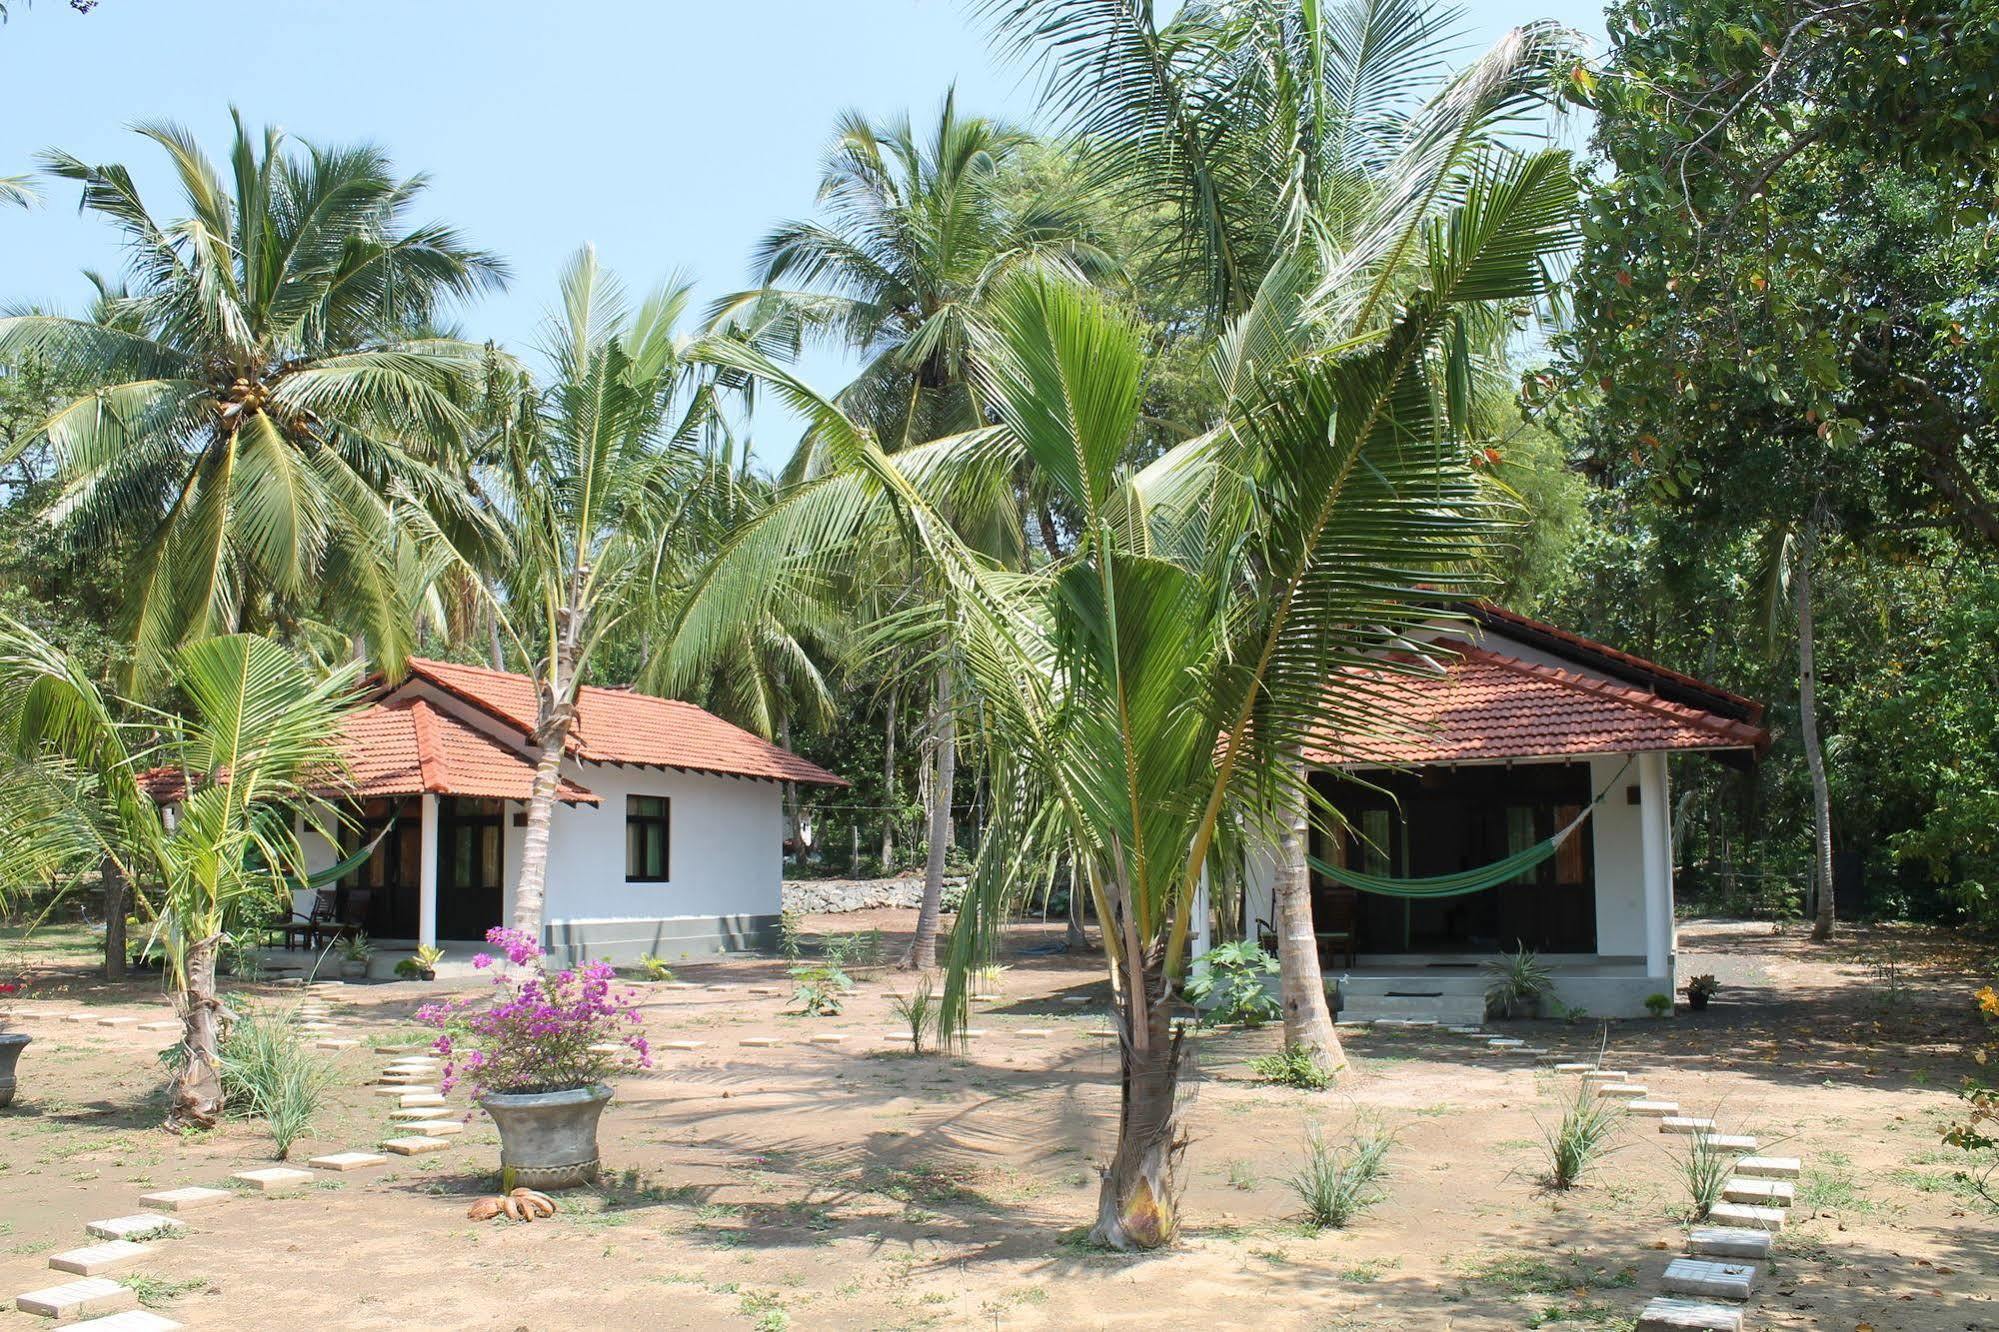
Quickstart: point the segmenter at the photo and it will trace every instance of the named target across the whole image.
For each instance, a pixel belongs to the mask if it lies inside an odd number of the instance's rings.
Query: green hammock
[[[339,880],[365,865],[379,845],[395,827],[400,814],[390,820],[375,837],[346,858],[321,870],[308,874],[303,881],[289,877],[287,886],[294,891],[300,888],[316,890],[337,884]]]
[[[1578,816],[1552,836],[1500,860],[1481,867],[1442,875],[1407,879],[1371,874],[1308,857],[1308,863],[1316,870],[1346,887],[1373,894],[1414,899],[1446,898],[1482,891],[1507,883],[1553,856],[1560,847],[1586,820],[1623,775],[1623,768]]]

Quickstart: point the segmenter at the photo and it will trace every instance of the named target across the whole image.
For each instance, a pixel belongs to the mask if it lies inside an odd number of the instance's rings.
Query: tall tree
[[[854,381],[836,396],[844,412],[893,450],[982,424],[970,374],[971,330],[995,283],[1022,266],[1053,266],[1080,273],[1101,273],[1108,262],[1087,240],[1088,216],[1067,195],[1020,189],[1015,159],[1033,140],[1022,131],[982,117],[960,115],[953,94],[947,94],[935,125],[921,137],[906,116],[881,125],[854,114],[843,117],[819,185],[820,219],[788,222],[761,241],[755,260],[759,287],[724,300],[714,315],[718,330],[753,321],[787,320],[802,336],[828,338],[866,358]],[[921,969],[934,966],[955,781],[958,714],[948,654],[940,654],[930,693],[931,767],[925,893],[909,961]],[[1020,557],[1019,515],[987,510],[959,521],[987,525],[981,542],[996,555]],[[791,482],[822,472],[828,464],[820,431],[809,431],[785,471]]]
[[[127,625],[144,660],[160,660],[172,644],[249,625],[288,627],[317,617],[365,640],[392,667],[407,647],[411,611],[385,557],[407,508],[421,510],[468,545],[477,535],[448,459],[461,444],[467,386],[485,359],[482,349],[448,338],[411,336],[451,301],[500,285],[505,266],[441,224],[408,225],[407,216],[426,185],[424,177],[396,178],[382,152],[367,146],[288,151],[278,129],[253,138],[238,117],[225,177],[179,125],[141,124],[137,132],[166,153],[188,215],[157,221],[122,164],[92,165],[62,151],[45,154],[49,173],[82,184],[82,206],[112,223],[125,239],[132,291],[103,302],[95,319],[29,315],[0,319],[0,360],[32,357],[89,392],[53,412],[42,429],[64,485],[46,516],[82,544],[134,541]]]

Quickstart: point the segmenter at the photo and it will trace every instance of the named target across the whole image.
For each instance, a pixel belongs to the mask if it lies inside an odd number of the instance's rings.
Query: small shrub
[[[1302,1203],[1304,1220],[1316,1229],[1343,1228],[1385,1197],[1379,1185],[1386,1172],[1386,1159],[1393,1137],[1376,1125],[1364,1125],[1340,1143],[1328,1145],[1316,1129],[1308,1130],[1305,1165],[1285,1182]]]
[[[819,1017],[837,1015],[843,1011],[845,994],[852,989],[852,981],[838,965],[827,962],[813,965],[795,967],[790,970],[795,984],[793,1001],[805,1016]]]
[[[1688,1199],[1688,1221],[1696,1223],[1706,1220],[1715,1204],[1721,1200],[1723,1191],[1734,1170],[1734,1155],[1716,1147],[1710,1138],[1702,1134],[1695,1134],[1690,1138],[1687,1153],[1678,1163],[1677,1172]]]
[[[230,1025],[218,1051],[226,1104],[236,1111],[264,1118],[273,1140],[276,1159],[285,1160],[292,1145],[307,1133],[336,1077],[332,1064],[312,1054],[286,1016],[269,1010],[247,1012]]]
[[[970,993],[988,995],[999,995],[1004,993],[1004,976],[1011,968],[1002,964],[988,964],[974,968],[971,973]]]
[[[1281,1053],[1254,1057],[1247,1061],[1249,1071],[1260,1080],[1301,1090],[1318,1091],[1326,1089],[1333,1081],[1333,1072],[1322,1067],[1309,1049],[1297,1046],[1288,1046]]]
[[[1670,1014],[1675,1003],[1669,995],[1662,993],[1655,993],[1644,999],[1644,1005],[1650,1014],[1655,1018],[1664,1018]]]
[[[777,927],[777,950],[780,956],[788,960],[798,960],[802,951],[803,923],[801,914],[794,908],[787,907],[782,910]]]
[[[890,999],[893,1009],[906,1025],[911,1039],[910,1043],[912,1054],[923,1054],[928,1036],[935,1025],[938,1014],[933,999],[933,980],[927,975],[917,981],[909,995],[895,995]]]
[[[1559,1121],[1554,1127],[1543,1126],[1542,1132],[1549,1159],[1547,1182],[1552,1189],[1565,1190],[1575,1187],[1610,1149],[1618,1124],[1618,1112],[1612,1103],[1594,1096],[1589,1084],[1581,1083]]]
[[[638,959],[641,970],[646,980],[654,982],[667,982],[674,980],[674,973],[665,960],[655,955],[645,954]]]
[[[1253,941],[1243,939],[1215,947],[1201,958],[1202,966],[1184,988],[1187,998],[1205,1010],[1206,1019],[1257,1026],[1281,1017],[1281,1007],[1265,986],[1264,977],[1279,974],[1280,964]]]
[[[444,956],[443,950],[433,945],[420,945],[411,957],[399,960],[393,968],[396,974],[407,979],[427,979],[434,976],[436,965]]]

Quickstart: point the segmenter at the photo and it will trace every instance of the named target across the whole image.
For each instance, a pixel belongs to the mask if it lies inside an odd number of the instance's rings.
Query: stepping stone
[[[409,1156],[420,1155],[445,1150],[451,1145],[443,1139],[429,1136],[417,1136],[386,1139],[381,1145],[387,1151],[400,1155]]]
[[[699,985],[691,982],[675,981],[653,983],[653,988],[678,991],[700,989]]]
[[[403,1082],[389,1084],[378,1084],[372,1088],[378,1095],[391,1096],[399,1096],[429,1091],[433,1092],[437,1089],[432,1085]]]
[[[1023,1039],[1048,1039],[1054,1035],[1053,1030],[1041,1028],[1025,1028],[1015,1031],[1014,1036]]]
[[[347,1172],[387,1164],[387,1158],[378,1154],[356,1151],[349,1151],[310,1158],[307,1164],[316,1169],[338,1172]]]
[[[1631,1080],[1631,1075],[1628,1071],[1603,1069],[1594,1067],[1582,1072],[1584,1082],[1626,1083]]]
[[[314,1048],[337,1051],[355,1047],[361,1043],[357,1040],[350,1038],[324,1038],[314,1041]]]
[[[52,1255],[47,1262],[50,1268],[63,1272],[83,1276],[95,1276],[129,1267],[152,1251],[151,1245],[122,1240],[113,1240]]]
[[[1754,1152],[1758,1145],[1758,1139],[1748,1135],[1728,1135],[1707,1132],[1699,1134],[1708,1145],[1718,1151]]]
[[[446,1098],[440,1094],[433,1091],[414,1091],[399,1097],[399,1108],[409,1108],[443,1106],[447,1104]]]
[[[1488,1047],[1497,1050],[1521,1048],[1527,1043],[1522,1039],[1498,1037],[1489,1039],[1487,1043]]]
[[[1665,1289],[1673,1294],[1747,1301],[1759,1272],[1755,1265],[1693,1258],[1678,1258],[1671,1261],[1665,1271],[1662,1282]]]
[[[438,1067],[441,1062],[437,1057],[425,1055],[402,1055],[390,1060],[384,1067],[390,1069],[422,1069]]]
[[[140,1201],[146,1205],[176,1212],[197,1209],[229,1200],[233,1196],[229,1190],[192,1186],[141,1195]]]
[[[165,1332],[176,1332],[185,1325],[141,1308],[76,1323],[72,1327],[72,1332]]]
[[[847,1033],[821,1033],[807,1037],[807,1043],[818,1045],[839,1045],[849,1038]]]
[[[1680,1116],[1667,1116],[1660,1119],[1660,1132],[1668,1134],[1691,1135],[1698,1133],[1710,1136],[1716,1122],[1707,1118]]]
[[[1457,1025],[1448,1027],[1447,1031],[1451,1034],[1462,1035],[1484,1035],[1482,1027],[1470,1026]]]
[[[434,1070],[390,1070],[380,1074],[377,1081],[379,1085],[401,1088],[426,1084]]]
[[[748,988],[747,993],[760,996],[780,995],[786,992],[781,987],[754,986]]]
[[[1742,1311],[1738,1308],[1669,1297],[1661,1297],[1651,1300],[1642,1310],[1634,1332],[1739,1332],[1742,1327]]]
[[[1728,1180],[1724,1186],[1722,1198],[1729,1202],[1781,1207],[1790,1207],[1794,1200],[1795,1188],[1791,1182],[1784,1180],[1736,1177]]]
[[[454,1120],[439,1120],[422,1122],[406,1126],[418,1134],[434,1138],[454,1136],[463,1132],[465,1128],[464,1123]]]
[[[98,1022],[100,1016],[93,1012],[78,1012],[65,1015],[62,1020],[70,1023],[81,1024],[94,1024]]]
[[[448,1107],[430,1107],[399,1108],[390,1112],[389,1117],[391,1121],[404,1122],[425,1122],[452,1117],[455,1112]]]
[[[98,1025],[106,1027],[118,1027],[135,1023],[139,1020],[133,1016],[119,1015],[114,1015],[99,1019]]]
[[[1087,996],[1063,996],[1061,1002],[1065,1004],[1081,1006],[1091,1003],[1092,999]]]
[[[1597,1096],[1607,1099],[1634,1101],[1643,1100],[1648,1094],[1648,1088],[1638,1084],[1618,1083],[1598,1083],[1593,1085]]]
[[[1743,1156],[1733,1164],[1737,1175],[1749,1177],[1777,1179],[1796,1179],[1800,1173],[1801,1162],[1799,1158],[1751,1156]]]
[[[911,1043],[914,1039],[909,1032],[885,1032],[880,1034],[880,1039],[891,1042]]]
[[[243,1171],[232,1175],[230,1180],[246,1184],[259,1191],[267,1193],[280,1192],[298,1188],[310,1184],[314,1177],[310,1171],[281,1167],[270,1167]]]
[[[1095,1037],[1116,1037],[1120,1034],[1118,1030],[1114,1028],[1104,1027],[1091,1029],[1088,1034]]]
[[[1687,1245],[1689,1252],[1696,1255],[1746,1259],[1764,1259],[1769,1256],[1774,1238],[1765,1230],[1711,1226],[1694,1228],[1690,1233]]]
[[[708,991],[725,991],[733,988],[726,984],[711,984],[705,987]]]
[[[1553,1065],[1553,1072],[1567,1074],[1586,1074],[1597,1070],[1594,1064],[1578,1062],[1563,1062]]]
[[[174,1031],[181,1030],[184,1025],[181,1021],[171,1019],[152,1021],[141,1023],[137,1029],[143,1031]]]
[[[617,1055],[629,1052],[629,1047],[622,1043],[616,1042],[599,1042],[593,1043],[586,1047],[588,1052],[601,1055]]]
[[[1003,996],[998,994],[986,994],[982,993],[969,996],[971,1002],[996,1003],[1002,1001]]]
[[[136,1291],[104,1277],[88,1277],[60,1285],[17,1295],[15,1303],[21,1312],[63,1320],[85,1314],[104,1313],[137,1308],[138,1296]]]
[[[1510,1053],[1518,1055],[1534,1056],[1539,1061],[1552,1057],[1551,1051],[1544,1047],[1522,1046],[1511,1050]]]
[[[1343,1019],[1335,1021],[1335,1026],[1352,1029],[1368,1029],[1375,1025],[1374,1020],[1359,1020]]]
[[[968,1028],[959,1034],[968,1039],[985,1037],[989,1034],[987,1029]]]
[[[399,1043],[377,1043],[371,1047],[375,1053],[391,1055],[401,1055],[428,1051],[432,1048],[428,1043],[414,1042],[403,1042]]]
[[[1786,1214],[1784,1209],[1778,1207],[1747,1205],[1724,1202],[1712,1206],[1709,1219],[1724,1226],[1759,1229],[1769,1231],[1781,1231],[1784,1227]]]
[[[106,1240],[135,1240],[140,1237],[158,1237],[179,1235],[188,1229],[187,1223],[156,1213],[141,1213],[132,1215],[89,1222],[86,1226],[87,1233],[93,1237]]]
[[[697,1040],[674,1040],[661,1043],[653,1048],[662,1050],[681,1051],[691,1051],[703,1048],[706,1042]]]
[[[779,1045],[780,1041],[774,1037],[750,1037],[741,1039],[740,1044],[745,1047],[754,1048],[772,1048]]]
[[[1567,1065],[1566,1056],[1560,1053],[1544,1049],[1536,1049],[1536,1063],[1553,1067],[1559,1065]]]
[[[1677,1103],[1668,1101],[1644,1100],[1629,1101],[1626,1106],[1627,1112],[1635,1116],[1660,1118],[1669,1117],[1678,1117],[1680,1108]]]
[[[297,1024],[300,1031],[307,1032],[328,1032],[338,1030],[337,1024],[326,1021],[307,1021]]]

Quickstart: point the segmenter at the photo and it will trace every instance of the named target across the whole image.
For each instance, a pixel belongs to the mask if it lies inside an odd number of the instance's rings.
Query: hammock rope
[[[1505,884],[1555,855],[1563,843],[1579,829],[1617,784],[1632,761],[1628,758],[1624,766],[1576,817],[1550,837],[1488,865],[1442,875],[1414,878],[1401,878],[1372,874],[1308,857],[1311,867],[1343,886],[1378,895],[1418,899],[1448,898],[1482,891]]]

